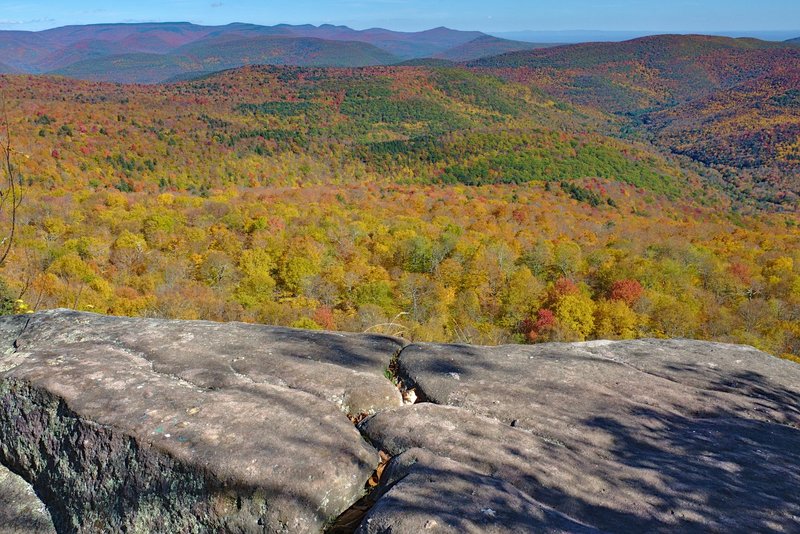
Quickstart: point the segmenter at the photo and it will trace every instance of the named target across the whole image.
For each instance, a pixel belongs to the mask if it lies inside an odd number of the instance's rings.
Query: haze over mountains
[[[592,55],[598,61],[606,54],[628,54],[641,45],[639,38],[622,43],[615,42],[630,35],[618,32],[523,32],[504,34],[521,40],[508,39],[475,31],[460,31],[441,27],[419,32],[400,32],[378,28],[355,30],[345,26],[287,25],[265,26],[241,23],[218,26],[202,26],[183,22],[169,23],[106,24],[61,27],[38,32],[0,31],[0,73],[57,74],[81,79],[127,83],[156,83],[181,80],[240,66],[262,64],[325,67],[355,67],[402,64],[446,65],[450,62],[478,61],[498,55],[554,47],[556,36],[565,43],[583,38],[610,42],[582,44],[562,56],[562,51],[546,52],[530,56],[543,65],[550,58],[563,57],[562,66],[576,59],[576,54]],[[736,48],[782,48],[800,43],[800,38],[784,42],[743,39],[733,41],[723,37],[708,37],[709,42],[732,43],[724,46]],[[517,59],[512,55],[497,61],[489,60],[487,64],[508,66]],[[547,44],[522,41],[538,37]],[[669,61],[676,51],[666,50],[664,56]],[[675,36],[674,40],[691,40],[691,36]],[[657,48],[648,52],[652,57],[662,53]]]
[[[425,58],[465,61],[501,53],[536,48],[536,44],[502,39],[481,33],[452,30],[442,27],[421,32],[409,33],[380,29],[356,30],[343,26],[284,25],[270,26],[237,23],[224,26],[200,26],[188,23],[146,23],[71,26],[36,32],[0,31],[0,52],[4,59],[0,72],[41,74],[49,73],[94,80],[141,83],[153,83],[253,64],[283,64],[299,66],[334,66],[351,67],[396,64],[404,61]]]

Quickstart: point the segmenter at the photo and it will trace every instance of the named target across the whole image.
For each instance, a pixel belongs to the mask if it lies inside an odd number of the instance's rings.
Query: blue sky
[[[35,30],[64,25],[107,22],[188,21],[203,24],[221,24],[238,21],[262,24],[291,23],[324,23],[345,24],[358,29],[378,26],[401,30],[420,30],[442,25],[459,29],[472,29],[493,32],[520,30],[629,30],[701,32],[741,30],[800,30],[800,0],[335,0],[325,1],[303,0],[118,0],[46,0],[42,1],[0,0],[0,29]]]

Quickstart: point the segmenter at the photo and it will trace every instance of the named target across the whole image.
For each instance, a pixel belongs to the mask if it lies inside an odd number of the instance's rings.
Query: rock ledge
[[[800,367],[746,347],[680,340],[652,340],[496,347],[414,344],[383,336],[312,332],[254,325],[116,318],[59,310],[0,319],[0,503],[14,503],[15,522],[0,514],[10,532],[94,531],[168,532],[451,532],[730,531],[800,532]],[[427,401],[404,406],[400,392],[386,375],[391,363],[402,383]],[[41,507],[19,477],[31,485],[51,517],[41,516]],[[379,449],[393,458],[386,466],[380,464]],[[335,519],[349,509],[347,526]]]

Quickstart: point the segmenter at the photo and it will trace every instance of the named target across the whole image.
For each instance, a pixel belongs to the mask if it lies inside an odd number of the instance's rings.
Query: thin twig
[[[18,198],[17,185],[15,181],[14,170],[12,159],[12,142],[10,124],[7,110],[5,93],[0,91],[0,102],[3,124],[5,128],[6,139],[3,145],[3,163],[6,176],[6,189],[0,192],[0,211],[3,209],[7,201],[10,201],[9,205],[10,213],[10,227],[8,231],[8,235],[4,237],[0,245],[3,249],[0,253],[0,267],[4,264],[10,253],[14,241],[17,219],[17,210],[22,199]]]

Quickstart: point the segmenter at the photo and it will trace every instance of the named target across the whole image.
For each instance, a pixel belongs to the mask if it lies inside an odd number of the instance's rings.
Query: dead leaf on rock
[[[375,471],[368,481],[368,485],[371,487],[376,487],[380,482],[381,478],[386,466],[392,457],[386,452],[381,450],[379,453],[380,457],[380,462]]]

